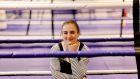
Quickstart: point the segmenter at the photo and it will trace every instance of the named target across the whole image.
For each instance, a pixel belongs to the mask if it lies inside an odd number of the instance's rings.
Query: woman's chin
[[[68,45],[71,45],[73,43],[69,42]]]
[[[76,43],[70,42],[67,44],[72,45]]]
[[[75,43],[71,41],[65,41],[66,44],[71,45]]]
[[[69,41],[68,42],[67,40],[67,44],[70,45],[73,43]]]

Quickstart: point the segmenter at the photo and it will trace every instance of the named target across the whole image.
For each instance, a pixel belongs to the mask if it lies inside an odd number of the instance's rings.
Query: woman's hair
[[[67,20],[69,21],[65,21],[62,25],[62,29],[64,25],[67,24],[74,24],[76,28],[78,33],[80,33],[80,29],[76,21],[72,20]]]

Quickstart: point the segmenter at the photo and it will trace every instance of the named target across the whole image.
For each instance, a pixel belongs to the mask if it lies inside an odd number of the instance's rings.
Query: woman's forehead
[[[70,24],[65,24],[62,29],[63,30],[77,30],[76,26],[74,24],[68,23]]]

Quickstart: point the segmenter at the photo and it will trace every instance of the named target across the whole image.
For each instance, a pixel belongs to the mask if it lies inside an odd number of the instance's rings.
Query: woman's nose
[[[70,32],[69,34],[68,32],[67,37],[70,38],[71,36]]]

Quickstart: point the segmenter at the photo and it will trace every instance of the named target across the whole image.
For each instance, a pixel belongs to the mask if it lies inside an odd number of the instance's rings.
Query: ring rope
[[[31,39],[33,38],[20,39],[16,38],[18,39],[14,38],[16,39],[0,39],[0,43],[48,43],[46,42],[51,43],[57,43],[61,41],[63,39]],[[134,41],[134,38],[129,38],[131,37],[127,38],[86,38],[78,39],[82,42],[97,42],[110,41]]]
[[[20,49],[27,48],[25,49],[38,48],[49,48],[49,49],[55,44],[44,44],[42,45],[41,43],[41,45],[37,43],[38,44],[31,44],[33,43],[29,44],[16,44],[18,43],[10,45],[8,44],[0,44],[0,49],[18,49],[16,48]],[[99,47],[134,47],[134,44],[130,44],[132,43],[128,44],[104,44],[106,45],[102,44],[86,44],[89,48],[92,47],[96,48]]]
[[[93,2],[95,3],[91,2],[87,2],[81,3],[82,2],[77,2],[63,3],[65,2],[61,3],[56,3],[44,2],[46,1],[42,2],[37,2],[33,1],[35,2],[23,1],[1,1],[0,4],[0,9],[11,9],[9,10],[13,9],[17,9],[15,10],[22,9],[33,9],[31,10],[35,9],[39,9],[37,10],[44,9],[51,9],[56,10],[60,10],[64,9],[62,10],[81,9],[94,9],[101,8],[99,9],[108,8],[132,8],[133,4],[132,6],[133,2],[116,2],[118,3],[114,2],[103,2],[105,3],[101,2],[103,3],[99,2]]]
[[[0,58],[37,58],[52,57],[95,57],[110,56],[136,56],[136,53],[139,53],[140,51],[135,51],[134,49],[132,50],[133,49],[129,50],[131,49],[123,50],[125,49],[121,50],[103,50],[97,51],[99,50],[94,50],[90,49],[92,50],[86,51],[71,52],[59,51],[54,53],[44,52],[15,52],[17,51],[11,52],[6,52],[0,53]]]
[[[109,22],[111,22],[109,24],[117,24],[118,22],[115,23],[116,22],[110,21],[110,20],[116,20],[116,21],[121,19],[127,20],[126,22],[128,23],[132,23],[132,22],[129,22],[134,19],[132,17],[118,17],[118,18],[113,18],[113,19],[112,18],[107,18],[107,19],[106,18],[96,18],[96,20],[100,21],[100,20],[105,20]],[[0,22],[2,22],[2,21],[11,22],[12,23],[15,24],[16,22],[20,22],[21,23],[21,22],[24,22],[22,24],[26,23],[26,21],[29,21],[30,19],[0,19]],[[74,19],[78,21],[94,21],[95,19],[94,18],[92,18],[90,20],[89,19]],[[33,22],[33,24],[39,24],[39,23],[36,23],[36,21],[40,21],[40,19],[31,19],[31,21]],[[54,19],[55,21],[64,21],[68,19],[56,19],[56,20]],[[48,21],[48,22],[51,21],[51,19],[44,19],[42,21]],[[103,22],[102,24],[104,24]],[[105,24],[107,23],[107,22]],[[34,22],[33,21],[34,21]],[[97,22],[96,22],[97,23]]]
[[[2,72],[1,70],[0,75],[1,76],[51,76],[51,71],[4,71]],[[87,70],[87,75],[104,75],[117,74],[137,74],[137,70]]]

